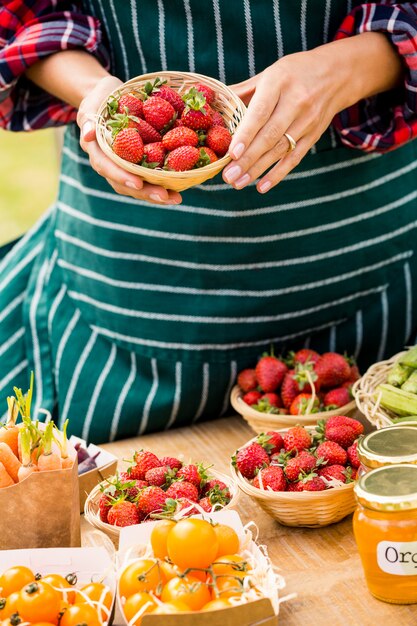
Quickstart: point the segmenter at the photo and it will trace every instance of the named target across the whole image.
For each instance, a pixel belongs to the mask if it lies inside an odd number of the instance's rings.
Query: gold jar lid
[[[372,432],[362,438],[358,444],[358,455],[363,465],[371,469],[387,465],[408,463],[417,464],[417,423],[416,426],[409,425],[393,426]]]
[[[374,510],[391,512],[417,509],[417,465],[409,464],[399,464],[382,467],[371,471],[361,476],[354,489],[357,500],[364,506]]]

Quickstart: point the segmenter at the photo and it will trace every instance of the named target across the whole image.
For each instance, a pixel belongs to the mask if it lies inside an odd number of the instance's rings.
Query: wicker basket
[[[231,159],[227,155],[204,167],[183,172],[175,172],[158,169],[152,169],[128,162],[115,154],[111,147],[112,140],[111,133],[105,125],[108,118],[107,103],[111,95],[123,94],[141,89],[147,81],[151,81],[158,77],[167,81],[167,85],[175,89],[180,93],[186,92],[188,88],[197,83],[203,83],[212,88],[216,93],[216,100],[212,108],[220,112],[229,130],[234,133],[245,112],[245,106],[238,96],[228,87],[219,81],[199,74],[187,72],[163,71],[156,73],[150,73],[133,78],[107,96],[99,108],[96,129],[98,143],[105,154],[115,163],[126,170],[139,176],[149,183],[161,186],[169,190],[181,191],[201,183],[213,177],[221,171]]]
[[[243,492],[255,500],[263,510],[280,523],[286,526],[316,528],[328,525],[339,521],[354,511],[356,507],[356,502],[353,489],[355,482],[318,492],[275,492],[254,488],[231,463],[230,468],[233,478]],[[242,448],[252,442],[256,441],[256,437],[245,444]],[[288,429],[282,429],[278,432],[284,433]],[[313,428],[306,428],[311,432]]]
[[[248,423],[255,432],[259,433],[271,430],[276,430],[282,428],[288,428],[297,425],[307,426],[317,424],[319,420],[329,418],[336,415],[348,415],[356,410],[356,405],[354,400],[348,404],[335,410],[296,416],[279,414],[263,413],[254,409],[243,401],[241,389],[237,385],[233,387],[230,400],[233,407]]]
[[[387,382],[387,377],[389,372],[397,360],[399,358],[406,353],[406,350],[395,355],[387,360],[378,362],[372,365],[363,376],[353,385],[352,390],[358,409],[362,412],[369,422],[379,429],[389,426],[393,424],[392,420],[398,416],[389,410],[382,407],[374,396],[377,386]]]
[[[119,527],[106,523],[101,520],[99,514],[99,501],[102,494],[100,487],[103,483],[101,483],[94,488],[89,494],[86,500],[84,510],[85,517],[91,525],[108,535],[117,548],[119,539],[120,529]],[[223,508],[226,509],[236,508],[237,503],[239,496],[239,491],[236,485],[229,476],[215,470],[210,470],[210,477],[219,479],[225,483],[228,487],[231,495],[231,501]]]

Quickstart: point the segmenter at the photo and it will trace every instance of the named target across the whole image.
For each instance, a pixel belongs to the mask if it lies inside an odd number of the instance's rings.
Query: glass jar
[[[372,469],[395,464],[401,464],[408,463],[417,465],[417,422],[416,425],[409,425],[393,426],[372,432],[363,437],[359,440],[357,450],[361,465],[358,472],[359,477]]]
[[[417,603],[417,465],[403,464],[379,468],[368,472],[361,477],[354,488],[358,504],[353,520],[353,529],[367,584],[372,595],[383,601],[398,604],[408,604]]]

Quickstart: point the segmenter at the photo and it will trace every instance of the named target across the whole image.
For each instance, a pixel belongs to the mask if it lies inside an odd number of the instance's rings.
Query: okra
[[[388,374],[387,380],[388,384],[390,384],[396,387],[401,387],[407,380],[413,371],[413,368],[406,366],[402,365],[401,363],[397,362],[393,367]]]
[[[407,422],[413,422],[417,423],[417,415],[408,415],[410,416],[397,417],[392,420],[394,424],[401,424]]]
[[[408,366],[414,369],[417,369],[417,345],[408,350],[403,356],[399,358],[398,362],[403,365]]]
[[[380,405],[398,415],[403,416],[417,415],[417,395],[403,390],[388,384],[380,384],[374,393],[374,397],[376,401],[380,396]]]
[[[414,370],[413,372],[408,378],[401,386],[401,390],[409,392],[417,395],[417,370]]]

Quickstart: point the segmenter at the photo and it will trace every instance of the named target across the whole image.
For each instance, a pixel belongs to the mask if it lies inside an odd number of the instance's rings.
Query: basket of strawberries
[[[255,367],[243,370],[238,374],[237,381],[231,392],[231,405],[249,424],[255,432],[292,426],[296,424],[312,425],[323,419],[327,419],[336,415],[349,415],[357,408],[351,393],[351,387],[360,377],[358,368],[352,361],[339,353],[331,352],[320,354],[310,349],[301,349],[296,352],[291,352],[284,357],[276,357],[273,353],[262,356]]]
[[[124,169],[139,176],[148,182],[169,189],[180,191],[201,183],[219,173],[230,160],[227,154],[232,135],[244,114],[245,106],[238,96],[228,87],[219,81],[199,74],[184,72],[158,72],[133,78],[105,99],[99,110],[96,127],[97,140],[107,156]]]
[[[363,432],[363,425],[355,419],[345,416],[334,416],[326,421],[321,421],[317,426],[299,426],[261,434],[254,438],[237,450],[231,461],[231,469],[232,475],[242,491],[255,500],[266,512],[283,525],[309,527],[320,527],[339,521],[354,511],[356,505],[353,488],[360,462],[357,453],[357,441]]]
[[[134,453],[133,460],[126,471],[109,478],[98,485],[88,495],[84,510],[86,518],[93,526],[103,531],[117,544],[121,527],[128,526],[160,518],[181,518],[204,512],[211,512],[236,506],[239,492],[231,478],[200,463],[192,463],[184,464],[180,459],[172,457],[158,457],[149,450],[140,450]]]

